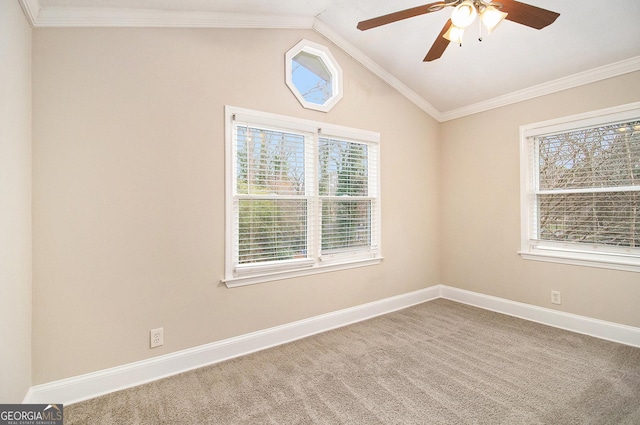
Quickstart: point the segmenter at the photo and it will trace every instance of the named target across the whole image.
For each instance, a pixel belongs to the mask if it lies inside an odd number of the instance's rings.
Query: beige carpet
[[[247,356],[65,407],[65,424],[456,424],[640,424],[640,349],[609,342],[552,328],[442,299],[427,303]]]

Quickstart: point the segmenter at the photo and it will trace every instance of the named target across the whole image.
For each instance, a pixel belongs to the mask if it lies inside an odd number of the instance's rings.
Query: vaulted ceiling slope
[[[634,71],[640,70],[640,4],[639,0],[612,0],[605,2],[578,0],[527,0],[529,4],[561,13],[556,22],[540,31],[506,20],[490,35],[484,34],[482,42],[478,41],[478,30],[475,25],[466,30],[463,46],[450,45],[441,58],[433,62],[423,62],[423,58],[450,15],[452,8],[411,18],[365,31],[359,31],[356,26],[359,21],[425,4],[417,0],[248,0],[19,0],[34,27],[65,26],[135,26],[263,28],[299,28],[314,29],[351,55],[440,122],[449,120],[542,95]]]

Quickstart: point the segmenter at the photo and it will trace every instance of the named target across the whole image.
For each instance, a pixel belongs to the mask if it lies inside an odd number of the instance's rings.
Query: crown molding
[[[59,9],[46,8],[40,10],[37,21],[37,26],[42,27],[159,27],[182,28],[242,28],[293,29],[308,29],[312,27],[314,17],[282,16],[205,12],[154,10],[70,8],[63,11]]]
[[[311,29],[315,18],[300,16],[281,16],[250,14],[190,11],[168,10],[134,9],[102,8],[42,8],[37,0],[19,0],[33,27],[139,27],[206,28],[250,28],[273,29]]]
[[[441,113],[441,117],[442,121],[447,121],[486,111],[565,90],[640,70],[640,56],[634,57],[551,81],[471,105]]]
[[[37,19],[41,8],[39,0],[19,0],[19,3],[32,27],[36,26]]]

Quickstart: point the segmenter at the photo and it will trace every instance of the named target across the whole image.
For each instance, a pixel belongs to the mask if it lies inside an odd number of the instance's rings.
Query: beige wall
[[[0,403],[17,403],[22,401],[31,383],[31,165],[31,29],[17,1],[0,1]]]
[[[460,119],[439,124],[318,34],[297,30],[148,29],[37,29],[33,34],[33,385],[128,363],[442,283],[512,300],[640,327],[638,274],[521,260],[519,255],[519,125],[640,100],[640,73],[630,74]],[[316,120],[381,132],[384,263],[376,266],[232,289],[220,284],[224,271],[224,104]],[[330,114],[302,109],[284,83],[284,53],[304,37],[329,47],[344,71],[345,96]],[[165,346],[152,350],[148,348],[148,330],[164,326]],[[562,290],[563,304],[555,307],[549,303],[551,289]]]
[[[503,298],[637,327],[640,325],[640,274],[634,273],[523,260],[517,253],[520,246],[519,149],[519,126],[550,119],[632,102],[640,101],[640,71],[479,114],[444,123],[441,128],[441,191],[443,283],[449,285]],[[551,289],[562,291],[562,305],[558,306],[550,304]]]
[[[438,217],[438,123],[325,39],[311,31],[280,30],[156,29],[35,29],[34,34],[33,104],[34,162],[33,192],[34,210],[34,385],[116,366],[427,287],[441,282]],[[381,265],[231,289],[219,283],[224,273],[224,104],[316,120],[381,132],[384,261]],[[328,46],[344,70],[344,99],[328,114],[303,109],[284,83],[284,53],[304,37]],[[148,349],[148,331],[164,326],[165,346],[152,350]]]

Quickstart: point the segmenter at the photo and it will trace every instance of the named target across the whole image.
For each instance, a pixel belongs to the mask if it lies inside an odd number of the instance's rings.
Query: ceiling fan
[[[423,61],[428,62],[440,58],[451,41],[462,45],[462,36],[465,28],[472,24],[476,17],[480,15],[480,20],[491,33],[502,20],[506,19],[539,30],[553,23],[561,14],[513,0],[500,0],[496,2],[489,0],[444,0],[442,1],[428,4],[396,12],[359,22],[357,28],[363,31],[380,26],[405,19],[441,10],[449,6],[454,8],[450,19],[445,24]]]

